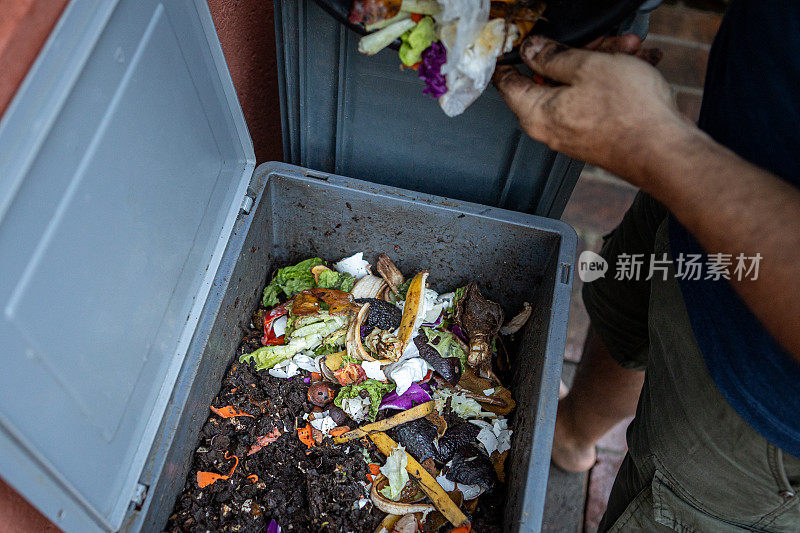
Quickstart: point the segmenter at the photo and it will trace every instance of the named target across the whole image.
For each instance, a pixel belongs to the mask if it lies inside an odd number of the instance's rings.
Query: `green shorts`
[[[606,277],[584,285],[583,296],[593,326],[615,359],[624,367],[645,370],[645,379],[635,418],[627,430],[628,451],[615,481],[600,531],[800,531],[800,460],[769,443],[735,412],[713,383],[697,345],[674,272],[670,266],[666,280],[658,273],[646,281],[651,254],[669,254],[666,210],[653,199],[640,193],[616,230],[606,237],[601,255],[610,263]],[[640,281],[614,279],[619,254],[646,254]]]

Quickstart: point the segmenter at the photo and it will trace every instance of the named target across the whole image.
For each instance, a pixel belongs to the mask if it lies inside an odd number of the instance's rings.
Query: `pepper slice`
[[[267,346],[272,345],[281,345],[285,344],[285,335],[276,336],[274,332],[274,321],[283,316],[288,314],[289,310],[289,301],[275,307],[264,316],[264,322],[263,326],[264,334],[261,341],[263,345]]]

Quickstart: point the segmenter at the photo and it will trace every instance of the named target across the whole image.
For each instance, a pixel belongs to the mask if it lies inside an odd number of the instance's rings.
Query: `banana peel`
[[[407,292],[401,323],[398,333],[398,337],[403,344],[404,350],[408,345],[424,319],[424,296],[427,283],[428,271],[421,271],[412,280]]]
[[[361,340],[360,329],[363,322],[369,311],[369,303],[366,303],[360,308],[355,316],[350,321],[346,336],[346,352],[349,357],[359,360],[373,361],[374,359],[365,349]]]

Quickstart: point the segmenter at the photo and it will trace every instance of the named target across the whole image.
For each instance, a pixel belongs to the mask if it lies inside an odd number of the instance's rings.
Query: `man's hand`
[[[522,128],[531,136],[568,155],[604,167],[641,188],[666,205],[708,252],[752,255],[759,252],[764,257],[758,280],[730,281],[746,303],[777,340],[800,362],[800,331],[798,327],[800,283],[797,273],[800,257],[800,191],[774,175],[747,162],[682,118],[673,104],[669,88],[661,76],[645,62],[631,56],[573,49],[535,36],[523,42],[521,54],[526,64],[536,73],[564,85],[539,85],[510,67],[498,67],[494,83],[510,107],[519,117]]]
[[[645,62],[629,54],[640,52],[641,41],[634,36],[597,43],[600,50],[607,52],[621,51],[626,53],[606,53],[574,49],[535,35],[525,40],[521,47],[521,58],[535,73],[561,84],[556,86],[539,85],[510,66],[498,67],[494,79],[495,85],[511,109],[518,115],[522,128],[532,137],[565,154],[608,169],[627,178],[637,184],[638,167],[650,144],[687,133],[690,128],[677,111],[668,85],[658,72]]]

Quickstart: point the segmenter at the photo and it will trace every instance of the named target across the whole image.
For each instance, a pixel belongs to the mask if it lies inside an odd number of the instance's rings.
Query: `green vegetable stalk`
[[[463,297],[466,290],[466,286],[465,286],[457,288],[454,292],[454,296],[452,301],[452,305],[451,309],[454,311],[456,308],[457,302]]]
[[[434,21],[430,16],[426,16],[419,21],[413,28],[407,31],[401,36],[402,44],[399,51],[399,56],[403,64],[410,67],[421,61],[421,54],[426,49],[436,40],[436,34],[434,28]]]
[[[375,421],[381,401],[384,395],[395,389],[395,384],[390,382],[388,383],[383,383],[373,379],[367,379],[359,383],[354,383],[346,386],[341,389],[334,401],[335,405],[341,408],[343,399],[357,398],[363,389],[369,394],[370,402],[370,420]]]
[[[367,55],[373,55],[381,51],[408,30],[416,25],[411,19],[405,19],[393,23],[386,27],[376,32],[366,35],[359,40],[358,49],[359,52]]]
[[[256,370],[263,370],[272,368],[281,362],[292,357],[303,350],[313,350],[321,345],[324,337],[341,328],[347,320],[343,317],[332,317],[300,327],[294,331],[288,343],[284,345],[262,347],[249,354],[242,355],[238,360],[242,363],[247,363],[252,360],[256,365]]]

